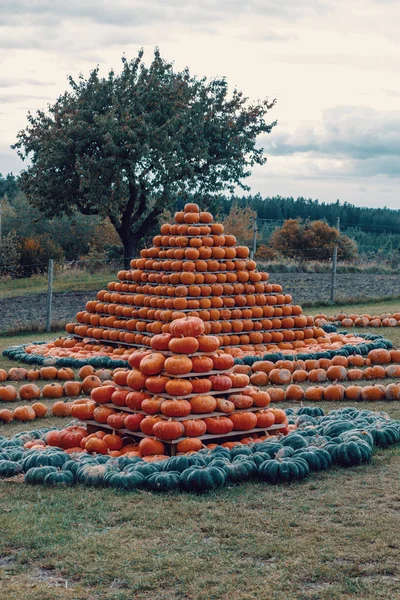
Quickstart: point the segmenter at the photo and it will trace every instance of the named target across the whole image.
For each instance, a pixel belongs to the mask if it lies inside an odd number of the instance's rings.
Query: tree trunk
[[[129,227],[123,227],[116,229],[120,237],[124,247],[124,268],[129,270],[130,266],[130,259],[138,257],[138,245],[140,240],[138,235],[131,231]]]

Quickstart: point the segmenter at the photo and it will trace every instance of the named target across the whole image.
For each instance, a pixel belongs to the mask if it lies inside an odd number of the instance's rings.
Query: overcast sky
[[[45,107],[67,88],[67,75],[87,74],[98,63],[104,75],[111,67],[120,70],[120,56],[134,57],[141,46],[145,48],[145,61],[151,61],[154,46],[158,45],[164,58],[175,62],[177,70],[188,66],[194,75],[226,76],[231,87],[236,86],[252,99],[276,97],[278,102],[270,113],[270,119],[279,121],[272,133],[262,141],[269,161],[255,170],[248,180],[252,193],[304,196],[327,201],[348,201],[358,205],[400,207],[400,47],[399,42],[400,4],[398,0],[45,0],[0,0],[0,173],[19,172],[23,165],[10,147],[18,130],[25,126],[27,111]]]

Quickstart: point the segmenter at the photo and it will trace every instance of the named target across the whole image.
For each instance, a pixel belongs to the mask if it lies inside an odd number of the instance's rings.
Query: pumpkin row
[[[260,271],[261,281],[250,281],[250,276],[248,281],[238,281],[238,277],[235,271],[231,271],[214,273],[208,272],[193,272],[185,270],[182,264],[182,268],[168,272],[154,272],[150,270],[144,270],[136,276],[136,271],[129,272],[129,276],[124,274],[124,279],[117,282],[113,280],[106,285],[109,292],[133,291],[138,290],[139,294],[141,286],[146,286],[146,290],[151,291],[154,287],[167,285],[170,287],[175,287],[181,285],[195,285],[200,287],[208,285],[234,285],[234,293],[254,293],[255,291],[269,293],[282,293],[282,286],[278,284],[266,283],[268,279],[268,274]],[[133,283],[132,274],[135,273],[136,281]]]
[[[267,295],[260,293],[255,293],[231,295],[224,295],[220,293],[220,288],[212,285],[210,286],[182,286],[178,287],[165,290],[160,286],[160,291],[166,291],[166,294],[148,293],[133,294],[124,292],[120,292],[108,295],[104,294],[104,298],[112,301],[111,304],[121,304],[128,305],[132,307],[149,307],[154,309],[173,308],[187,308],[191,306],[194,308],[247,308],[255,306],[282,306],[291,302],[291,296],[277,295]],[[106,300],[103,301],[91,301],[88,310],[99,312],[105,312],[99,309],[102,304],[109,304]],[[296,314],[300,309],[295,309],[289,314]],[[204,300],[210,300],[210,302],[204,302]],[[271,314],[271,310],[266,311]]]
[[[237,308],[232,310],[228,309],[221,310],[213,309],[208,312],[201,311],[205,321],[217,322],[221,320],[226,321],[234,321],[258,319],[269,319],[283,317],[290,317],[294,319],[296,327],[314,326],[314,320],[312,317],[301,315],[301,309],[294,306],[258,306],[253,306]],[[79,321],[92,318],[96,321],[97,315],[100,319],[103,315],[112,317],[117,316],[131,316],[135,319],[151,322],[156,321],[164,324],[181,317],[185,313],[169,309],[165,310],[152,307],[135,308],[130,305],[121,306],[116,304],[92,301],[87,303],[85,311],[81,311],[76,314]],[[211,323],[208,327],[207,333],[211,333]],[[93,317],[87,317],[87,314],[92,315],[96,315]]]
[[[338,355],[328,358],[297,360],[293,360],[283,359],[274,361],[264,360],[255,361],[251,366],[247,365],[236,365],[235,369],[239,372],[247,373],[251,370],[254,372],[259,371],[263,371],[268,374],[273,368],[285,368],[292,372],[296,370],[302,370],[309,371],[317,369],[326,369],[333,365],[339,365],[346,368],[353,367],[361,368],[362,367],[368,367],[372,365],[388,365],[392,363],[400,363],[400,349],[395,349],[377,348],[369,351],[366,358],[360,354],[351,354],[348,356]]]
[[[269,332],[253,331],[248,334],[233,334],[233,333],[217,336],[220,341],[220,347],[234,346],[241,347],[244,351],[248,345],[260,345],[264,344],[264,352],[272,348],[276,344],[281,348],[291,349],[298,347],[302,347],[314,340],[313,343],[329,344],[328,338],[324,337],[314,339],[314,334],[313,329],[297,330],[289,330],[273,330]],[[117,329],[98,328],[70,323],[68,327],[67,331],[81,338],[91,338],[95,341],[108,340],[114,342],[124,342],[127,344],[150,347],[152,337],[150,335],[139,333],[134,333]],[[291,344],[292,341],[301,343],[295,344]]]
[[[319,383],[323,383],[329,381],[354,381],[384,379],[389,378],[396,379],[400,379],[400,365],[396,364],[392,364],[385,368],[381,365],[377,365],[363,369],[355,368],[347,370],[344,366],[333,365],[325,369],[320,368],[307,371],[298,369],[292,372],[283,368],[274,368],[268,374],[262,371],[257,371],[250,376],[250,382],[255,385],[264,386],[271,384],[276,385],[287,385],[291,383],[302,383],[306,382]]]
[[[362,401],[367,402],[390,401],[396,401],[400,400],[400,384],[396,383],[392,383],[387,385],[376,384],[372,385],[360,386],[354,384],[347,387],[337,382],[327,386],[310,386],[305,389],[298,385],[294,384],[290,385],[285,389],[278,387],[268,387],[268,393],[272,402],[294,401],[298,402],[307,401],[315,402],[328,401],[338,402],[347,401]]]
[[[144,272],[139,281],[133,283],[131,278],[118,281],[112,281],[107,284],[107,290],[100,290],[101,293],[114,292],[124,292],[151,293],[156,288],[160,286],[167,286],[171,288],[175,288],[181,285],[195,285],[201,288],[212,285],[230,285],[234,286],[234,294],[250,293],[283,294],[282,286],[275,284],[262,282],[238,282],[236,274],[231,272],[214,274],[210,273],[193,273],[182,270],[177,272],[169,273],[153,273]]]
[[[47,407],[43,403],[37,402],[31,405],[19,406],[12,410],[6,409],[0,409],[0,423],[4,423],[6,424],[12,421],[16,421],[25,422],[32,421],[39,418],[40,419],[45,417],[47,413]]]
[[[150,259],[146,261],[146,268],[142,269],[135,269],[130,272],[129,280],[136,282],[143,282],[147,280],[147,277],[157,271],[163,273],[171,275],[176,273],[189,272],[196,274],[203,275],[204,279],[198,277],[201,283],[210,283],[206,279],[214,279],[217,273],[232,274],[229,278],[231,283],[236,282],[244,284],[249,282],[255,284],[268,279],[268,274],[263,272],[259,272],[249,268],[250,266],[255,268],[255,263],[248,265],[246,269],[238,269],[234,261],[228,261],[222,262],[211,260],[199,260],[195,261],[179,260],[158,260]],[[206,274],[214,275],[214,277],[206,277]]]
[[[153,239],[154,246],[147,248],[141,250],[140,254],[142,259],[158,257],[159,253],[169,252],[171,256],[175,249],[187,250],[208,250],[207,257],[211,256],[212,249],[217,248],[222,248],[224,253],[221,257],[221,253],[217,253],[218,258],[228,258],[231,260],[237,257],[245,260],[249,255],[249,248],[242,246],[237,246],[235,236],[228,234],[212,234],[206,226],[201,234],[190,235],[189,233],[180,235],[174,234],[157,235]],[[133,259],[130,266],[134,268],[137,261],[141,259]]]
[[[261,391],[257,388],[251,387],[236,390],[231,393],[227,390],[219,390],[217,394],[212,394],[207,392],[177,396],[170,398],[161,392],[156,396],[153,392],[117,388],[110,385],[93,390],[91,394],[92,400],[99,404],[111,404],[115,407],[125,407],[152,415],[160,413],[168,417],[185,417],[191,414],[212,413],[216,411],[223,413],[232,413],[237,409],[248,409],[254,406],[265,408],[270,402],[270,395],[265,391]],[[218,397],[223,395],[227,397]]]
[[[338,314],[334,316],[327,316],[323,314],[320,314],[315,317],[322,323],[328,322],[339,323],[346,328],[353,327],[395,327],[400,326],[400,312],[394,313],[385,313],[373,316],[366,314],[361,315],[353,314],[348,315],[342,314]]]
[[[307,325],[300,325],[306,320],[300,317],[298,318],[284,317],[282,319],[278,318],[266,319],[240,319],[210,322],[207,333],[216,334],[222,333],[227,335],[234,334],[249,333],[255,331],[265,332],[271,330],[282,331],[286,330],[297,331],[306,331]],[[81,313],[77,315],[78,323],[106,329],[120,329],[129,331],[133,333],[146,333],[151,336],[163,332],[168,332],[168,326],[159,321],[150,322],[139,319],[131,319],[127,320],[121,319],[116,316],[104,317],[90,313]],[[319,333],[321,337],[325,337],[325,333],[322,329],[308,326],[308,330]]]
[[[137,268],[143,268],[144,261],[151,259],[171,259],[175,258],[191,260],[202,259],[227,260],[231,260],[235,262],[243,262],[247,264],[249,255],[249,249],[244,246],[229,245],[225,244],[226,236],[222,235],[208,234],[203,235],[160,235],[153,237],[153,246],[144,250],[141,254],[141,258],[131,260],[130,265],[132,269]],[[228,242],[233,240],[229,237]]]

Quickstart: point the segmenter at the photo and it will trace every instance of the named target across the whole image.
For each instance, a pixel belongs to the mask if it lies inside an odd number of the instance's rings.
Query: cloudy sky
[[[112,67],[120,69],[120,56],[134,57],[141,46],[145,48],[145,60],[151,61],[154,46],[159,45],[163,57],[174,62],[178,70],[188,65],[194,74],[212,76],[225,75],[232,86],[236,86],[252,99],[276,97],[278,102],[270,114],[271,120],[278,119],[278,126],[262,141],[268,157],[267,165],[256,168],[248,181],[253,193],[303,196],[328,201],[339,199],[361,205],[400,208],[400,48],[398,41],[400,5],[397,0],[159,0],[0,0],[0,173],[19,172],[23,165],[9,145],[15,141],[16,132],[26,125],[26,112],[45,107],[67,88],[67,75],[87,74],[98,63],[104,75]]]

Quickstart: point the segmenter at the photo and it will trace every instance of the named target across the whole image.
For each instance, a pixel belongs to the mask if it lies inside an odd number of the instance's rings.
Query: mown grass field
[[[94,274],[80,269],[55,270],[53,281],[53,292],[97,291],[103,287],[111,280],[115,279],[116,275],[116,267],[104,268],[100,267]],[[46,293],[48,288],[48,281],[47,274],[39,274],[26,278],[4,278],[0,279],[0,299],[3,299],[34,294]]]
[[[81,487],[59,490],[0,481],[0,578],[1,600],[246,600],[254,599],[289,600],[393,600],[400,597],[399,535],[400,521],[399,448],[375,453],[371,466],[335,470],[313,476],[299,484],[273,487],[258,483],[228,487],[204,497],[183,494],[155,495],[148,492],[126,493]],[[65,421],[49,419],[1,429],[2,434]],[[360,407],[386,411],[393,417],[400,418],[400,405],[386,402]],[[55,333],[0,339],[0,347],[38,338],[55,337]],[[400,346],[400,329],[377,330]],[[339,407],[337,403],[321,403],[325,410]],[[0,367],[8,367],[15,363],[1,359]],[[364,306],[362,312],[374,312],[374,308]]]

